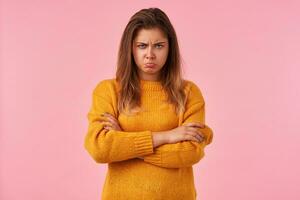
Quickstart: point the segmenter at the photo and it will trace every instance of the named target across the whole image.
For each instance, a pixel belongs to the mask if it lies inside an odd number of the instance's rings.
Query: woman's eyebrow
[[[156,42],[155,44],[167,43],[164,41],[159,41],[161,42]],[[137,41],[136,43],[147,44],[149,43],[141,42]]]

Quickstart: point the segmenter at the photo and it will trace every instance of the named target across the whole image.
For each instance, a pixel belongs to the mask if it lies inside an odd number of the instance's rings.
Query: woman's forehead
[[[138,31],[136,36],[134,40],[136,42],[146,43],[148,42],[157,43],[162,42],[166,42],[167,40],[165,33],[160,29],[158,28],[152,28],[150,29],[142,29]]]

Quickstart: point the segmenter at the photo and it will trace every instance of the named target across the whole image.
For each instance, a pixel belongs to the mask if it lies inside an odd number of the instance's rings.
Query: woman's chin
[[[144,72],[154,73],[157,72],[157,69],[153,68],[144,68]]]

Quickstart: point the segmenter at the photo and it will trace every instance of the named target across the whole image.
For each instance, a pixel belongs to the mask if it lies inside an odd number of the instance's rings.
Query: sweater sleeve
[[[190,122],[199,122],[206,125],[204,128],[197,128],[205,135],[205,140],[201,142],[189,141],[183,141],[173,144],[164,144],[154,149],[154,153],[143,157],[145,162],[161,167],[168,168],[174,168],[189,167],[199,162],[203,158],[205,154],[204,150],[205,146],[206,146],[212,142],[213,132],[211,128],[205,124],[205,103],[202,95],[199,88],[193,84],[188,99],[186,109],[183,115],[181,126]]]
[[[108,86],[106,81],[101,81],[93,91],[92,100],[92,104],[89,111],[87,115],[88,121],[88,129],[85,138],[84,143],[84,147],[93,159],[98,163],[107,163],[125,160],[135,158],[135,157],[147,155],[153,153],[153,147],[152,134],[150,130],[141,131],[135,132],[128,132],[112,130],[106,130],[100,122],[102,113],[107,112],[115,116],[115,112],[113,100],[112,96],[112,92]]]

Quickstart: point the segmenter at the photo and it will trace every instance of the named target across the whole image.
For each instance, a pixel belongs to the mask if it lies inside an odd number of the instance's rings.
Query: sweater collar
[[[163,87],[160,81],[156,81],[144,80],[140,79],[140,83],[141,89],[145,90],[149,90],[153,91],[162,90],[163,88]]]

